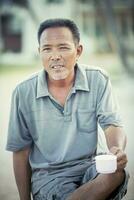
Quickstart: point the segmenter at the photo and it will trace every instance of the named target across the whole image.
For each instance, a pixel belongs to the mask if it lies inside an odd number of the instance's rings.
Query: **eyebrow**
[[[49,47],[53,45],[45,44],[40,46],[43,47]]]
[[[68,46],[70,44],[66,43],[61,43],[57,46]]]
[[[69,44],[65,43],[61,43],[56,46],[69,46]],[[51,47],[53,45],[49,44],[45,44],[41,46],[44,48],[45,47]]]

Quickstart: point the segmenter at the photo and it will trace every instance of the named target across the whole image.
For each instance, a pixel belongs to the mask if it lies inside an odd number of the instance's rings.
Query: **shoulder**
[[[36,72],[32,74],[26,78],[22,81],[17,84],[14,90],[14,91],[17,90],[18,90],[18,91],[22,89],[26,89],[31,88],[31,86],[35,84],[37,81],[38,76],[39,72]]]
[[[90,76],[91,77],[92,76],[96,78],[100,76],[101,76],[105,79],[108,79],[109,77],[108,73],[102,68],[100,67],[87,65],[81,64],[79,65],[78,65],[80,69],[86,73],[88,78]]]
[[[16,85],[12,92],[12,96],[15,97],[19,97],[17,96],[23,97],[29,93],[29,94],[34,90],[36,89],[37,81],[39,73],[40,72],[35,72],[37,73],[34,73],[30,75]]]

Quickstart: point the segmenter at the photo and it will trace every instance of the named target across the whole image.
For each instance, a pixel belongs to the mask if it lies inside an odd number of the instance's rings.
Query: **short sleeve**
[[[25,118],[22,111],[23,110],[23,106],[22,99],[21,100],[17,87],[12,94],[11,105],[9,121],[8,130],[8,134],[7,141],[6,150],[13,151],[17,151],[25,148],[26,147],[31,145],[32,143],[32,138],[29,132]]]
[[[111,83],[108,77],[104,77],[102,74],[100,81],[99,82],[99,87],[97,97],[97,116],[98,122],[103,130],[107,128],[107,127],[111,125],[118,126],[123,126],[123,124],[120,116],[118,107],[117,102],[113,93],[113,92],[112,88]]]

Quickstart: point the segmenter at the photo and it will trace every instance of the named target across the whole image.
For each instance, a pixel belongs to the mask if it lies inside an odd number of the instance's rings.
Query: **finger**
[[[126,160],[122,160],[117,162],[117,169],[124,169],[126,167],[127,163],[127,158]]]
[[[124,165],[128,164],[127,163],[127,160],[122,160],[119,162],[117,162],[117,166]]]
[[[115,155],[117,155],[121,150],[117,147],[113,146],[110,150],[111,153]]]
[[[117,166],[117,170],[122,170],[126,167],[126,163],[118,165]]]
[[[117,157],[117,161],[121,161],[122,160],[127,161],[127,156],[124,152],[120,152],[116,155]]]

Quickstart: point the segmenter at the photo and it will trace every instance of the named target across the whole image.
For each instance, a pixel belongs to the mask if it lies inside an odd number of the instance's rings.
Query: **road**
[[[33,71],[34,70],[27,70],[26,72],[22,71],[19,71],[15,73],[11,73],[1,74],[0,77],[0,89],[1,93],[0,102],[0,137],[1,135],[0,142],[0,199],[3,200],[17,200],[19,199],[15,182],[13,174],[12,161],[11,156],[13,155],[5,150],[6,141],[7,133],[7,127],[9,114],[10,104],[10,99],[12,91],[16,84]],[[121,109],[120,110],[123,117],[125,128],[126,134],[127,132],[128,142],[127,149],[126,149],[128,156],[128,167],[130,174],[131,178],[130,179],[128,188],[128,192],[125,198],[123,199],[128,200],[134,200],[134,158],[133,154],[134,144],[134,137],[133,133],[134,127],[134,119],[133,121],[134,115],[133,116],[134,110],[134,80],[131,79],[126,76],[122,75],[121,76],[118,81],[114,81],[113,84],[114,90],[117,97]]]

